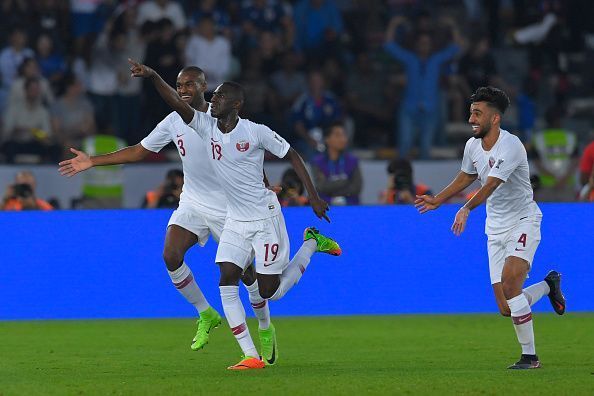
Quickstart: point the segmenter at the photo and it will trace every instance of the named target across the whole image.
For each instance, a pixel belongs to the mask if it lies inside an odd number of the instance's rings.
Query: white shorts
[[[282,212],[271,218],[254,221],[238,221],[228,218],[225,224],[217,252],[216,263],[229,262],[237,265],[245,270],[245,266],[250,262],[249,258],[255,253],[256,263],[256,272],[263,274],[281,274],[287,266],[289,262],[290,243]]]
[[[172,214],[168,223],[168,227],[171,225],[177,225],[193,233],[197,236],[199,245],[203,247],[211,234],[213,238],[218,243],[225,223],[225,215],[213,215],[205,212],[199,207],[195,205],[181,203],[177,209]]]
[[[504,233],[488,235],[488,246],[489,266],[491,282],[493,284],[501,282],[502,273],[506,258],[512,256],[521,258],[527,261],[531,269],[533,259],[541,239],[540,227],[541,223],[541,216],[537,217],[529,217],[525,219],[508,231]]]

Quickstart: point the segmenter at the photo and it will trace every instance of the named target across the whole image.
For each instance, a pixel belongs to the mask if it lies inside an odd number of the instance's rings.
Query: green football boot
[[[258,329],[261,348],[261,360],[265,362],[266,365],[274,365],[278,357],[278,352],[276,338],[276,334],[274,325],[270,322],[269,328],[264,330],[262,329]]]
[[[316,228],[312,227],[307,227],[304,232],[304,241],[311,239],[315,240],[317,244],[316,252],[320,252],[325,253],[332,255],[337,256],[341,255],[342,251],[338,243],[332,239],[321,234]]]
[[[202,349],[209,341],[209,335],[211,330],[217,327],[222,323],[222,319],[218,312],[211,307],[208,308],[208,309],[200,313],[200,317],[197,321],[198,327],[196,334],[192,340],[191,349],[195,351]]]

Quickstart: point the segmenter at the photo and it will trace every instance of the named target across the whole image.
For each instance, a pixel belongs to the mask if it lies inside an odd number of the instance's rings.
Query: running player
[[[307,189],[311,204],[317,216],[329,220],[326,214],[328,204],[320,199],[300,156],[284,139],[267,127],[238,117],[238,113],[244,102],[243,88],[238,84],[226,81],[213,92],[211,111],[212,117],[197,111],[180,99],[174,90],[151,68],[130,60],[132,76],[150,78],[161,96],[210,147],[208,157],[228,198],[228,213],[216,257],[221,272],[220,287],[225,314],[233,333],[237,336],[246,330],[245,315],[239,302],[237,286],[248,257],[255,251],[258,284],[261,297],[268,299],[279,299],[298,282],[310,261],[311,255],[317,250],[338,256],[342,252],[336,242],[322,235],[315,228],[306,228],[304,235],[304,243],[293,259],[289,262],[289,241],[284,220],[276,194],[267,189],[262,181],[264,153],[265,149],[280,158],[288,156],[293,167]],[[238,339],[246,357],[230,369],[263,367],[255,354],[255,347]]]
[[[551,270],[544,280],[524,289],[523,286],[541,238],[540,229],[542,214],[533,198],[526,151],[520,140],[514,135],[500,128],[502,117],[509,104],[509,98],[502,90],[491,87],[481,87],[471,97],[469,122],[472,126],[473,136],[466,142],[461,169],[457,176],[445,189],[435,196],[425,195],[417,196],[415,205],[421,214],[436,209],[450,198],[462,191],[478,178],[482,186],[474,196],[457,212],[451,229],[457,237],[464,231],[470,211],[486,201],[487,213],[485,231],[488,236],[488,251],[491,282],[500,312],[504,316],[511,316],[518,340],[521,345],[522,353],[520,360],[507,368],[514,369],[531,369],[541,367],[535,348],[531,307],[544,295],[548,295],[556,314],[562,315],[565,310],[565,299],[560,289],[561,274]]]
[[[159,151],[172,141],[176,144],[183,165],[184,181],[179,207],[173,212],[168,224],[163,255],[169,274],[174,285],[179,291],[199,312],[198,327],[196,334],[191,343],[191,349],[198,350],[204,347],[208,342],[210,331],[221,323],[221,317],[209,304],[198,286],[190,269],[183,259],[186,253],[195,243],[203,247],[211,234],[218,243],[226,217],[226,197],[213,172],[212,167],[206,156],[208,146],[181,119],[174,111],[158,124],[150,134],[137,144],[112,153],[90,157],[83,152],[71,148],[76,157],[60,163],[59,173],[69,177],[95,166],[120,164],[140,161],[150,153]],[[276,339],[274,327],[270,322],[269,304],[259,294],[255,272],[252,265],[242,276],[242,280],[249,293],[249,299],[259,323],[259,333],[262,355],[268,364],[274,364],[276,359],[274,355]],[[204,94],[207,88],[204,72],[199,68],[191,66],[182,69],[178,75],[176,85],[179,98],[196,110],[208,114],[210,110],[210,104],[205,101]],[[250,337],[249,332],[245,332],[244,337]]]

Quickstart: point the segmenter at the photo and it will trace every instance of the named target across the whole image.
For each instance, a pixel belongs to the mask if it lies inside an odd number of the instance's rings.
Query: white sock
[[[204,295],[198,286],[189,267],[188,267],[184,261],[181,266],[176,270],[172,272],[168,270],[168,273],[174,285],[189,303],[195,307],[199,313],[207,310],[210,306]]]
[[[277,300],[284,296],[300,279],[310,262],[311,256],[315,253],[317,246],[315,239],[310,239],[304,242],[287,267],[280,277],[280,284],[277,290],[270,299],[273,300]]]
[[[254,313],[258,320],[259,324],[259,328],[263,330],[267,329],[270,325],[270,315],[269,306],[266,300],[261,297],[259,293],[258,284],[257,280],[251,285],[244,285],[247,290],[249,294],[249,299]]]
[[[542,281],[523,289],[523,293],[526,297],[531,307],[537,302],[544,296],[549,294],[550,290],[549,286],[546,281]]]
[[[522,348],[522,354],[535,355],[535,347],[532,316],[531,309],[526,297],[523,293],[513,298],[506,301],[507,302],[511,311],[511,316],[517,336],[519,342]]]
[[[252,339],[246,323],[246,317],[244,308],[239,296],[239,286],[220,286],[220,293],[224,312],[229,325],[233,334],[237,340],[245,356],[254,357],[258,358],[259,355]]]

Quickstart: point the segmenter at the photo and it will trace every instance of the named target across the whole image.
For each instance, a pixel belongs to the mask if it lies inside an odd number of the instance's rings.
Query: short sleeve
[[[194,116],[188,125],[190,127],[196,131],[201,138],[205,139],[209,139],[209,129],[208,129],[210,125],[209,121],[213,119],[211,116],[199,111],[194,110]]]
[[[473,163],[470,151],[470,146],[474,139],[469,139],[466,144],[464,150],[463,158],[462,160],[461,169],[464,173],[469,174],[477,174],[477,172],[473,164]]]
[[[279,158],[284,158],[288,151],[290,147],[289,143],[283,138],[275,132],[268,127],[264,125],[258,124],[253,124],[257,127],[255,128],[259,142],[259,147],[268,151]]]
[[[154,152],[158,152],[164,147],[171,141],[170,118],[167,117],[161,121],[140,143],[144,148],[150,151]]]
[[[527,154],[523,145],[518,139],[514,139],[512,144],[509,145],[506,150],[501,150],[497,157],[488,175],[503,180],[505,183],[509,177],[513,172],[523,161],[527,161]]]

